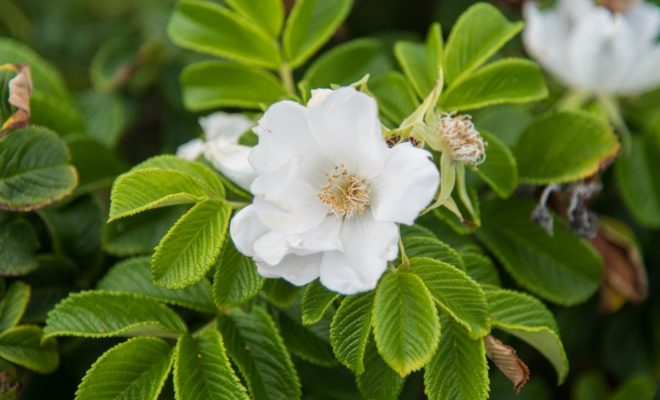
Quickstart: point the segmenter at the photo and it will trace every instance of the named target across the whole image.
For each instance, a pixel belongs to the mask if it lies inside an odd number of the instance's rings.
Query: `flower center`
[[[364,181],[353,174],[349,174],[344,165],[339,163],[330,173],[326,173],[327,183],[323,186],[318,194],[319,200],[330,207],[330,211],[336,215],[342,217],[349,218],[356,214],[360,214],[369,203],[369,187]]]
[[[463,115],[455,116],[452,114],[447,114],[440,119],[438,129],[445,147],[450,153],[454,160],[473,165],[477,165],[483,162],[485,158],[485,144],[481,136],[474,126],[469,115]]]

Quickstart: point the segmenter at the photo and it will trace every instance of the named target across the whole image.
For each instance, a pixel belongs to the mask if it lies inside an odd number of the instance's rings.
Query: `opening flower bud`
[[[471,165],[478,165],[485,161],[485,143],[482,137],[475,127],[469,115],[458,115],[447,113],[440,117],[434,131],[430,134],[429,144],[434,148],[450,155],[453,160]]]

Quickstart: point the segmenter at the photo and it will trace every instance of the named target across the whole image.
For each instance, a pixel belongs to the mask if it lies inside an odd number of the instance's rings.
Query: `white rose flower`
[[[260,140],[249,155],[250,163],[258,173],[250,189],[255,196],[253,203],[238,212],[231,222],[230,233],[235,244],[241,252],[254,258],[260,274],[271,279],[281,277],[296,285],[304,285],[319,277],[322,284],[332,290],[346,295],[374,289],[389,261],[396,259],[398,251],[399,231],[397,223],[412,224],[419,213],[433,198],[439,182],[439,174],[428,152],[405,143],[389,148],[382,136],[376,103],[372,98],[349,87],[333,90],[316,90],[306,107],[291,101],[282,101],[270,106],[254,130]]]
[[[217,112],[198,120],[205,134],[205,139],[194,139],[180,146],[177,150],[177,156],[190,160],[195,160],[202,154],[210,163],[224,175],[244,189],[248,190],[255,177],[256,173],[249,163],[248,157],[251,147],[238,144],[241,135],[253,126],[255,122],[240,114],[232,114],[221,112]]]
[[[660,43],[656,40],[660,34],[660,7],[641,1],[632,3],[628,9],[621,12],[613,12],[603,6],[598,6],[591,0],[560,0],[553,10],[540,10],[535,2],[527,1],[524,11],[526,27],[523,37],[527,50],[541,65],[567,86],[592,94],[601,95],[630,95],[650,90],[660,85]]]

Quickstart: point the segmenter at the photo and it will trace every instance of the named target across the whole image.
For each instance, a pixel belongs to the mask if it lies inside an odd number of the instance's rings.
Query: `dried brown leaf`
[[[512,347],[505,344],[491,335],[487,335],[484,339],[487,354],[497,367],[514,385],[514,389],[518,394],[530,377],[530,372],[528,367],[517,355],[516,350]]]
[[[606,311],[612,312],[617,310],[626,300],[635,303],[639,303],[645,300],[648,295],[648,279],[642,257],[631,230],[620,222],[607,218],[603,218],[598,234],[590,243],[597,250],[604,260],[603,280],[601,290],[601,307]]]
[[[10,129],[27,126],[29,122],[30,112],[30,99],[32,92],[32,79],[29,65],[23,64],[10,65],[0,66],[0,69],[11,69],[16,71],[18,75],[9,81],[9,102],[16,110],[13,115],[7,119],[0,130],[0,135]]]

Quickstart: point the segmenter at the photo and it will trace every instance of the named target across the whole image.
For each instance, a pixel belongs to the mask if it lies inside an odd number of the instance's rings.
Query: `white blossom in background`
[[[331,290],[344,294],[352,294],[373,289],[390,261],[397,257],[399,236],[398,223],[412,224],[419,213],[433,198],[439,183],[439,174],[428,152],[404,142],[389,149],[382,135],[376,102],[370,97],[350,87],[333,90],[315,90],[306,107],[291,101],[278,102],[268,109],[254,130],[260,139],[248,157],[258,176],[249,188],[254,195],[253,203],[238,212],[231,222],[230,233],[237,248],[243,253],[254,258],[260,275],[271,278],[281,277],[296,285],[304,285],[319,277],[322,284]]]
[[[526,25],[523,37],[527,51],[547,70],[564,84],[574,89],[597,95],[630,95],[647,91],[660,85],[660,43],[657,39],[660,34],[660,7],[643,1],[628,1],[630,6],[620,12],[614,12],[604,6],[596,5],[593,0],[559,0],[554,9],[542,10],[535,1],[527,1],[524,10]]]
[[[177,150],[177,156],[193,161],[202,155],[221,173],[244,189],[249,190],[250,185],[256,176],[256,173],[249,163],[248,158],[251,147],[238,144],[241,135],[254,126],[254,122],[241,114],[232,114],[221,112],[217,112],[206,117],[200,118],[199,122],[205,134],[205,139],[194,139],[180,146]]]

